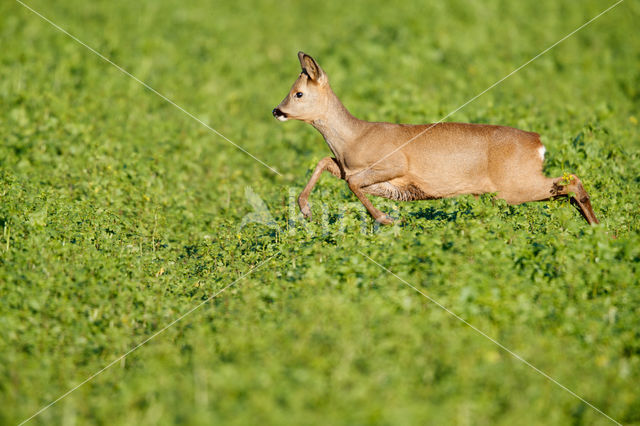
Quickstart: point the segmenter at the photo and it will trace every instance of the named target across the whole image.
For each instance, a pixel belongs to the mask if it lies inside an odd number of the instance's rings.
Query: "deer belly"
[[[364,191],[369,194],[393,200],[406,201],[447,198],[465,194],[480,194],[497,191],[495,185],[487,178],[479,178],[475,180],[464,178],[458,178],[452,177],[443,181],[442,179],[433,179],[431,182],[423,179],[417,179],[415,176],[411,179],[395,179],[385,182],[373,184],[363,188]]]
[[[389,199],[403,201],[408,201],[438,198],[439,197],[428,194],[414,184],[396,184],[389,182],[383,182],[370,185],[363,188],[363,191],[369,194]]]

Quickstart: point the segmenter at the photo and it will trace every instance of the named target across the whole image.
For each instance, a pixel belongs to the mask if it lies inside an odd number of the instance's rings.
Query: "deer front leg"
[[[310,179],[298,198],[298,204],[302,213],[305,218],[310,219],[311,217],[311,211],[308,204],[308,198],[313,188],[324,171],[327,171],[339,178],[345,178],[335,158],[330,157],[326,157],[319,161]]]
[[[362,188],[378,183],[385,182],[402,175],[404,172],[404,164],[398,164],[397,166],[384,170],[374,170],[370,169],[359,172],[347,178],[348,186],[365,207],[371,216],[378,222],[385,225],[392,224],[394,220],[386,214],[375,208],[370,200],[366,196]]]

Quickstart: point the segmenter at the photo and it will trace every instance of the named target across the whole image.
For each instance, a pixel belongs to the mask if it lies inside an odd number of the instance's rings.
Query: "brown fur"
[[[303,70],[287,96],[273,112],[279,120],[296,119],[310,123],[322,134],[335,158],[327,157],[320,161],[298,200],[302,212],[307,218],[311,215],[307,199],[323,170],[347,181],[349,187],[378,222],[386,224],[393,222],[391,218],[374,207],[365,194],[403,201],[443,198],[466,194],[495,193],[511,204],[550,199],[555,196],[571,196],[588,222],[592,224],[598,223],[590,204],[589,197],[577,176],[572,175],[571,183],[562,178],[547,178],[542,173],[541,143],[538,134],[504,126],[460,123],[443,123],[416,125],[370,122],[357,119],[348,112],[331,89],[326,75],[314,59],[300,51],[298,55]]]

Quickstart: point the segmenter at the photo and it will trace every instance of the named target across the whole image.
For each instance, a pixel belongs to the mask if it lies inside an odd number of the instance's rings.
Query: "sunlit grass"
[[[640,70],[637,4],[627,1],[449,118],[454,121],[502,124],[539,132],[547,148],[545,171],[550,177],[575,172],[583,180],[602,225],[590,228],[567,201],[509,206],[488,196],[406,203],[374,199],[375,205],[401,219],[393,228],[380,228],[367,218],[344,183],[325,175],[309,198],[315,219],[304,223],[293,204],[316,162],[330,152],[318,133],[303,122],[278,123],[270,115],[299,72],[297,50],[313,54],[328,74],[335,92],[355,115],[371,120],[416,123],[436,121],[610,5],[606,2],[403,2],[174,2],[49,2],[34,0],[31,6],[283,174],[275,174],[15,2],[0,6],[0,424],[17,424],[267,258],[274,259],[31,421],[43,424],[569,424],[608,424],[607,419],[505,352],[360,255],[361,250],[625,425],[640,422],[640,337],[638,333],[640,244],[638,211]]]

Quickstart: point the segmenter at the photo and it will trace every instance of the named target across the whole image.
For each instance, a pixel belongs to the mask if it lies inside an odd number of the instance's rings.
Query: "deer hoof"
[[[305,205],[300,207],[300,210],[303,216],[307,219],[311,219],[312,215],[311,211],[308,205]]]
[[[389,225],[393,224],[394,220],[394,219],[386,214],[382,214],[382,215],[375,219],[378,223],[385,225]]]

